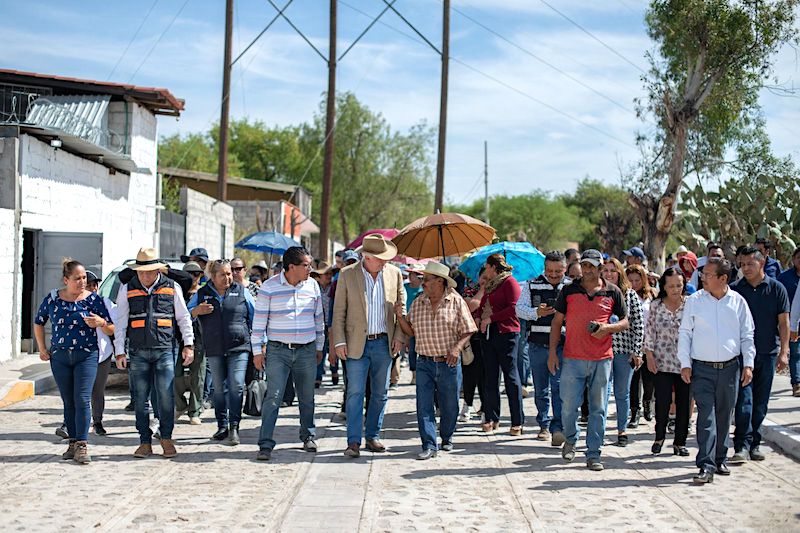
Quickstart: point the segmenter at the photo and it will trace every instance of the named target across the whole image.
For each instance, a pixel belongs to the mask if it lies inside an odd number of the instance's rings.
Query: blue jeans
[[[588,387],[589,416],[588,420],[586,441],[587,449],[586,453],[587,459],[599,459],[601,453],[600,449],[603,443],[607,410],[608,382],[610,378],[612,369],[612,359],[606,359],[595,361],[565,358],[562,365],[561,373],[560,390],[562,402],[562,415],[565,432],[566,441],[572,444],[576,443],[579,436],[578,419],[578,410],[583,401],[584,391]]]
[[[455,431],[458,412],[459,395],[458,378],[459,363],[452,367],[448,366],[446,362],[434,362],[431,357],[420,356],[417,361],[416,399],[417,419],[423,449],[437,450],[434,397],[437,398],[441,414],[440,425],[440,433],[443,444],[452,442],[452,436]]]
[[[89,428],[91,420],[91,396],[98,365],[98,353],[97,349],[90,351],[76,350],[60,348],[53,348],[51,352],[50,365],[63,402],[64,420],[69,438],[81,441],[87,441]]]
[[[134,380],[135,411],[136,427],[140,437],[140,442],[144,444],[150,444],[152,439],[152,432],[149,426],[149,416],[146,408],[147,400],[151,392],[151,387],[154,387],[158,398],[159,430],[162,439],[171,439],[174,426],[174,370],[175,366],[172,347],[161,349],[130,349],[130,359],[129,378]]]
[[[791,383],[793,385],[800,383],[800,341],[795,342],[790,342],[790,348],[789,367]]]
[[[215,356],[207,356],[214,380],[218,384],[225,383],[225,387],[217,386],[214,390],[214,407],[217,424],[219,428],[227,428],[229,424],[238,427],[241,417],[245,376],[249,354],[247,351],[237,351]]]
[[[365,436],[368,441],[378,439],[381,429],[388,395],[389,373],[392,361],[389,351],[388,338],[384,336],[374,340],[367,340],[362,356],[358,359],[348,358],[347,363],[347,371],[348,375],[346,405],[347,431],[347,443],[361,445],[362,429],[365,425]],[[366,384],[369,375],[371,392],[366,414],[366,424],[363,415],[363,409]]]
[[[413,335],[409,340],[408,356],[409,368],[412,372],[416,371],[417,362],[416,341],[415,337]]]
[[[532,370],[529,357],[529,346],[527,340],[528,321],[520,319],[520,329],[519,338],[517,342],[517,359],[518,375],[520,380],[520,384],[523,388],[527,382]]]
[[[300,417],[300,440],[304,442],[309,438],[315,437],[314,405],[314,383],[316,368],[316,348],[314,342],[289,348],[286,344],[270,341],[267,346],[266,368],[267,390],[262,405],[262,418],[258,444],[261,450],[272,450],[276,444],[273,436],[280,405],[283,400],[284,391],[290,371],[292,372],[297,394]]]
[[[327,358],[328,354],[329,342],[328,331],[326,328],[325,333],[325,339],[323,349],[323,358],[317,366],[316,371],[316,381],[321,381],[325,373],[325,365]],[[330,365],[330,369],[332,373],[338,373],[338,357],[334,361],[335,365]]]
[[[616,408],[617,425],[618,433],[622,434],[626,432],[628,420],[628,415],[630,411],[630,391],[632,378],[634,371],[630,364],[630,356],[627,354],[614,354],[613,361],[613,386]],[[611,384],[609,384],[609,395],[611,388]]]
[[[760,430],[763,421],[766,417],[777,358],[777,354],[758,354],[755,358],[752,382],[745,387],[740,385],[735,410],[734,450],[737,452],[742,451],[749,451],[755,448],[759,447],[762,437]]]
[[[692,362],[691,390],[698,409],[697,430],[698,453],[696,459],[696,466],[714,473],[718,466],[726,461],[729,443],[730,425],[739,387],[740,369],[738,363],[723,369],[716,369],[698,362]]]
[[[554,376],[550,372],[547,365],[549,354],[549,346],[529,342],[529,354],[534,385],[534,397],[537,410],[536,420],[541,429],[547,429],[552,432],[563,432],[562,415],[562,403],[560,395],[560,385],[561,367],[563,363],[563,348],[560,344],[557,348],[557,354],[559,361],[559,368]],[[552,418],[550,415],[551,399],[552,397]]]

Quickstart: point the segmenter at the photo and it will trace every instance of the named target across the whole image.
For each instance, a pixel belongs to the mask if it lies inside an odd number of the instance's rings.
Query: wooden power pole
[[[450,5],[450,0],[443,0],[443,29],[442,33],[443,37],[441,59],[442,63],[441,70],[441,85],[440,108],[436,180],[434,213],[441,212],[443,205],[446,133],[449,61]]]
[[[234,8],[234,0],[226,0],[225,39],[223,71],[223,84],[220,121],[218,167],[218,185],[217,198],[221,201],[227,201],[227,179],[229,123],[231,65],[232,53],[232,43]]]
[[[337,0],[330,0],[328,74],[328,85],[326,105],[325,149],[324,153],[319,244],[319,258],[329,262],[330,210],[332,192],[334,149],[334,132],[336,112],[336,73],[337,57],[336,53],[337,29]]]

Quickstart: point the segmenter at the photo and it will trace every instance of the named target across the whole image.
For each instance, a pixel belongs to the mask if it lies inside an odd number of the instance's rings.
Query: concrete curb
[[[763,422],[760,430],[765,440],[773,444],[787,455],[800,462],[800,434],[789,429],[766,418]]]
[[[49,370],[32,376],[28,379],[23,380],[21,379],[12,381],[0,388],[0,408],[4,408],[19,402],[33,397],[37,394],[41,394],[55,388],[56,384],[53,375]]]

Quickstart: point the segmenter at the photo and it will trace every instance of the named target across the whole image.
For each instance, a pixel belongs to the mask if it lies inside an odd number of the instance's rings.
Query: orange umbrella
[[[491,243],[496,236],[495,229],[483,222],[467,215],[456,213],[439,213],[418,219],[404,227],[392,240],[398,248],[398,253],[404,255],[420,259],[439,257],[444,257],[448,255],[461,255]]]

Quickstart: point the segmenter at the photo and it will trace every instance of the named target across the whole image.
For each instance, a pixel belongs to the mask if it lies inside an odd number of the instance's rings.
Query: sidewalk
[[[50,364],[39,359],[38,354],[33,354],[0,363],[0,409],[55,388],[55,382],[50,369]]]
[[[788,375],[776,375],[774,378],[767,417],[762,426],[762,434],[765,439],[788,455],[800,461],[800,397],[793,397],[790,379]]]

